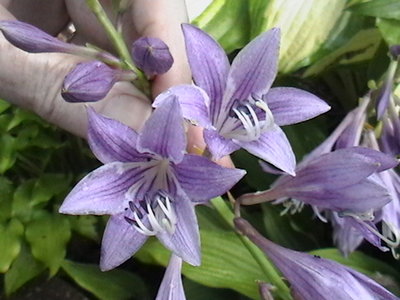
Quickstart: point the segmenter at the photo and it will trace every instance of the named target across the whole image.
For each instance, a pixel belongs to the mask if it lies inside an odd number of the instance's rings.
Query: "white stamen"
[[[157,233],[153,230],[148,229],[141,221],[139,217],[138,216],[136,211],[133,212],[134,216],[134,221],[139,225],[137,226],[133,224],[131,225],[133,226],[141,233],[148,236],[152,236],[156,234]]]
[[[150,226],[154,229],[152,230],[156,232],[160,232],[164,229],[160,226],[159,221],[156,217],[153,210],[150,205],[150,203],[148,200],[147,204],[148,220],[149,218]]]

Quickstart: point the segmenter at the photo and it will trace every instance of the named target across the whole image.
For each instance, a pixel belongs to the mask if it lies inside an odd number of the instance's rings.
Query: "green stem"
[[[120,57],[124,62],[125,67],[132,70],[137,74],[138,78],[133,82],[137,87],[149,97],[151,93],[150,90],[150,86],[148,81],[145,76],[140,70],[136,68],[133,62],[128,49],[121,34],[118,32],[108,17],[98,0],[86,0],[87,5],[95,15],[105,30],[107,35],[111,42],[114,46],[117,52]]]
[[[273,265],[267,258],[263,252],[246,237],[238,233],[237,234],[241,241],[259,265],[266,277],[277,289],[275,293],[282,299],[287,300],[292,300],[288,286],[283,282],[279,273],[275,269]],[[222,198],[218,197],[211,200],[213,206],[225,222],[236,232],[234,225],[233,220],[235,216],[230,208]]]

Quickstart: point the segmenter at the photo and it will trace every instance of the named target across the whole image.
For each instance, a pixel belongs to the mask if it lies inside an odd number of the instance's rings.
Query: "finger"
[[[36,1],[28,0],[0,0],[0,4],[5,8],[16,18],[21,21],[29,23],[53,35],[56,35],[63,30],[68,23],[69,19],[64,1],[65,0],[34,0]]]

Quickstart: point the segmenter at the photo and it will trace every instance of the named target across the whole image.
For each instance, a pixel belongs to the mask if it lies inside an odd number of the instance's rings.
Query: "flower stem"
[[[105,30],[107,35],[111,42],[114,46],[118,54],[123,61],[126,68],[134,71],[137,75],[137,80],[134,81],[134,84],[143,92],[149,97],[151,93],[149,83],[144,74],[140,70],[136,68],[133,62],[128,49],[124,41],[122,36],[116,29],[108,17],[98,0],[86,0],[87,5],[95,15]]]
[[[243,244],[248,250],[260,267],[266,276],[266,280],[272,284],[277,288],[275,292],[281,299],[288,300],[292,300],[288,286],[284,283],[279,273],[275,269],[273,265],[267,258],[261,250],[255,245],[246,237],[236,232],[233,220],[235,216],[231,208],[227,204],[220,196],[211,200],[213,206],[225,222],[228,225],[235,231]]]

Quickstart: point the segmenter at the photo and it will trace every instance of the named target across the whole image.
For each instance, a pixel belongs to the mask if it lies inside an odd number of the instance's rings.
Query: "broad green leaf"
[[[73,230],[86,237],[95,241],[99,240],[99,234],[96,228],[99,220],[97,216],[92,216],[89,215],[85,216],[71,216],[69,219],[71,226],[72,230]]]
[[[25,122],[25,123],[28,121],[35,121],[41,123],[42,123],[42,119],[41,121],[40,117],[33,113],[23,109],[18,108],[16,109],[15,109],[13,114],[13,118],[8,127],[8,130],[10,130],[16,127],[22,123]]]
[[[50,173],[46,173],[41,176],[35,183],[34,188],[33,186],[31,205],[35,205],[49,201],[53,197],[61,194],[65,194],[69,188],[71,180],[71,178],[63,174]]]
[[[11,105],[9,103],[2,99],[0,99],[0,113],[2,113],[8,109]]]
[[[201,15],[194,20],[193,24],[212,35],[221,45],[227,53],[229,53],[236,49],[244,47],[249,41],[249,36],[250,24],[248,10],[249,0],[214,0]]]
[[[27,246],[23,246],[18,256],[13,263],[10,268],[4,276],[4,282],[5,292],[7,296],[8,296],[16,291],[26,283],[44,271],[45,267],[33,258]]]
[[[61,264],[63,269],[78,285],[92,293],[98,298],[102,300],[112,300],[135,299],[147,299],[147,289],[142,279],[136,275],[132,273],[120,270],[114,270],[106,272],[101,272],[98,265],[78,263],[66,260]]]
[[[379,17],[383,18],[396,19],[400,20],[400,1],[396,0],[373,0],[370,1],[359,3],[348,8],[352,12],[368,16]]]
[[[351,254],[348,258],[343,257],[337,249],[328,248],[326,249],[320,249],[312,251],[311,254],[334,260],[344,265],[346,265],[358,271],[367,275],[375,280],[393,292],[399,294],[400,290],[400,274],[399,270],[394,268],[378,259],[369,256],[363,253],[356,251]]]
[[[0,222],[1,222],[10,218],[11,214],[11,209],[13,193],[13,185],[11,181],[5,177],[0,176]]]
[[[23,233],[24,228],[21,222],[17,219],[11,219],[8,224],[0,224],[0,273],[4,273],[7,272],[10,266],[19,253],[21,248],[20,238]]]
[[[228,289],[214,288],[206,287],[184,277],[183,282],[186,299],[191,300],[217,299],[241,300],[245,300],[244,297],[239,294],[237,294],[233,291]]]
[[[347,0],[333,0],[329,1],[313,0],[271,0],[265,14],[268,18],[264,28],[259,29],[260,33],[275,26],[281,28],[281,42],[279,70],[283,73],[288,73],[302,66],[302,62],[318,50],[327,38],[330,32],[341,16]]]
[[[377,19],[377,25],[384,39],[388,45],[396,45],[400,44],[400,20],[389,19],[379,18],[381,19]]]
[[[32,213],[32,204],[31,206],[32,193],[34,186],[35,182],[34,178],[29,180],[25,181],[19,185],[15,191],[13,198],[12,205],[12,216],[16,216],[24,222],[30,221]]]
[[[227,232],[201,230],[202,260],[201,266],[194,267],[184,263],[182,273],[191,280],[210,287],[233,289],[253,299],[259,298],[256,280],[265,280],[265,277],[260,268],[245,246],[241,242],[236,234]],[[166,267],[171,253],[163,247],[157,240],[151,238],[135,257],[145,262],[156,262]]]
[[[329,67],[334,64],[348,64],[355,63],[371,59],[374,55],[380,43],[381,39],[381,35],[377,29],[367,29],[360,31],[349,41],[341,47],[335,51],[318,61],[308,68],[304,75],[305,76],[313,76],[318,74],[324,71]]]
[[[267,13],[267,9],[271,1],[272,0],[252,0],[254,1],[249,1],[249,12],[250,16],[251,28],[250,38],[253,39],[267,28],[268,17]]]
[[[0,174],[2,174],[13,166],[16,160],[16,139],[8,134],[5,134],[0,136]]]
[[[35,220],[28,224],[25,235],[28,242],[30,243],[32,254],[35,258],[45,264],[49,268],[51,277],[56,274],[66,254],[66,246],[71,236],[70,225],[66,217],[63,216],[57,215],[45,215]]]

